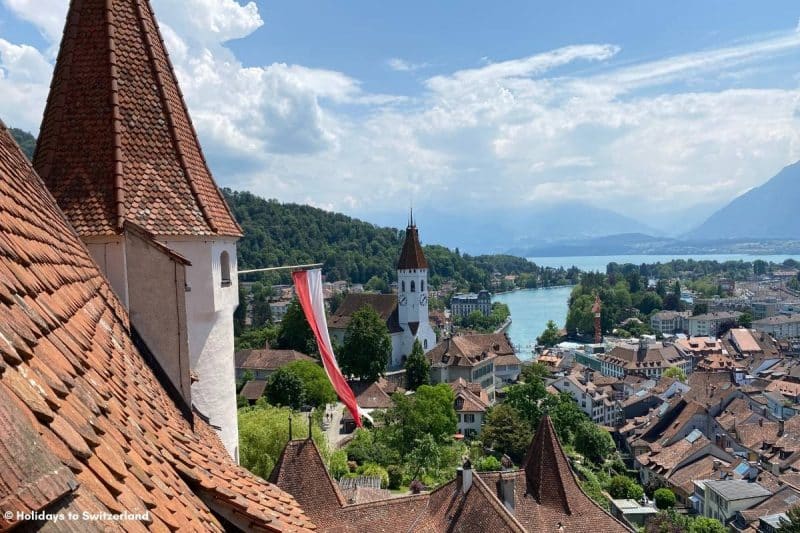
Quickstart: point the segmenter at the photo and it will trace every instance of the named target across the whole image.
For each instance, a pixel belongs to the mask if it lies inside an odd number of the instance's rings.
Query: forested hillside
[[[343,215],[304,205],[281,203],[275,199],[265,200],[250,193],[223,189],[226,198],[245,235],[238,243],[240,270],[265,267],[320,262],[324,263],[323,272],[332,280],[347,280],[354,283],[365,283],[375,276],[388,282],[395,279],[395,268],[405,231],[381,227]],[[523,274],[524,286],[564,284],[577,279],[577,272],[540,268],[522,258],[507,255],[471,256],[436,245],[425,245],[424,250],[430,266],[431,283],[435,286],[445,277],[468,284],[472,290],[488,286],[493,272],[504,274]],[[425,229],[423,224],[420,228],[421,240],[425,241]],[[288,282],[288,272],[280,275],[281,281]]]
[[[36,143],[36,139],[32,134],[17,128],[10,127],[9,130],[12,136],[19,145],[26,156],[30,161],[32,158]]]

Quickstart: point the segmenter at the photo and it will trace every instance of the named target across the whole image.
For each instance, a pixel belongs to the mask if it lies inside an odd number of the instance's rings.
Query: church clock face
[[[420,298],[420,303],[422,306],[426,306],[428,300],[426,295],[424,293]]]
[[[406,305],[407,303],[407,298],[404,294],[404,296],[401,296],[399,300],[400,305]]]

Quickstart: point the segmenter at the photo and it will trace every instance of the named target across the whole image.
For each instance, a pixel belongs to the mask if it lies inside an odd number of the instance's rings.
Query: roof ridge
[[[135,4],[140,29],[144,37],[145,48],[158,90],[158,95],[169,125],[168,130],[186,181],[199,207],[204,219],[214,233],[218,232],[217,227],[208,212],[207,206],[199,194],[195,183],[182,146],[177,134],[177,128],[172,107],[166,95],[163,74],[158,67],[153,49],[152,35],[146,25],[144,9],[141,0],[132,0]],[[148,5],[150,17],[153,21],[157,37],[162,45],[170,75],[175,76],[174,69],[160,33],[159,27],[152,10]],[[185,114],[191,124],[184,101],[182,105]],[[195,141],[199,148],[199,140],[198,140],[192,126]],[[179,100],[183,100],[182,95],[178,86]],[[113,0],[107,0],[109,4]],[[177,78],[174,83],[177,85]]]
[[[118,88],[118,74],[116,62],[115,29],[113,14],[113,0],[106,0],[106,28],[108,35],[108,44],[111,90],[112,130],[113,163],[114,167],[113,172],[114,181],[113,186],[117,230],[122,231],[125,219],[125,208],[124,201],[125,186],[123,176],[123,167],[122,144],[120,136],[121,124],[121,116],[119,107]]]

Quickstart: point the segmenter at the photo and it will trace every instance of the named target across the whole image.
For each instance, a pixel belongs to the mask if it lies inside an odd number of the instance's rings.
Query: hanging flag
[[[321,273],[320,269],[294,271],[292,275],[298,298],[307,320],[315,336],[324,368],[329,379],[340,400],[344,403],[352,415],[358,427],[362,427],[361,416],[371,420],[367,414],[361,411],[357,404],[355,396],[340,370],[333,351],[328,331],[325,313]]]

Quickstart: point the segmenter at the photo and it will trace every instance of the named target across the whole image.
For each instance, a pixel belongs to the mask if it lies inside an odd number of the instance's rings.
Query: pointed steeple
[[[125,221],[131,221],[156,235],[218,235],[237,236],[241,233],[209,171],[148,0],[72,0],[69,10],[34,159],[34,165],[72,224],[82,236],[115,234],[120,232]]]
[[[527,453],[524,463],[528,492],[536,499],[539,504],[557,507],[563,510],[566,514],[571,514],[570,501],[567,492],[581,491],[572,473],[549,416],[543,415]]]
[[[409,223],[406,229],[405,239],[397,266],[397,270],[423,269],[427,269],[428,265],[419,240],[418,230],[415,224],[413,216],[413,208],[411,208],[409,218]]]

